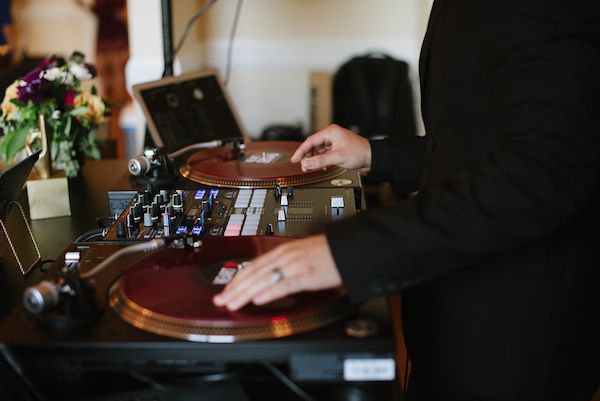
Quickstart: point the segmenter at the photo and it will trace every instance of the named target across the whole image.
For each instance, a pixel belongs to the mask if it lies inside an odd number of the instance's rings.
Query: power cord
[[[261,361],[261,365],[269,371],[286,386],[303,400],[306,401],[316,401],[312,396],[303,390],[272,363],[268,361]]]
[[[86,232],[82,234],[74,240],[75,243],[84,242],[88,242],[97,237],[102,237],[106,229],[104,228],[98,228]]]
[[[249,368],[244,367],[227,372],[198,375],[190,375],[192,374],[170,376],[162,380],[156,378],[151,375],[145,374],[138,371],[128,371],[127,373],[136,380],[148,386],[153,390],[163,392],[175,389],[184,389],[191,386],[201,384],[222,382],[229,381],[240,378]]]
[[[218,1],[216,0],[209,0],[187,21],[184,31],[172,52],[170,58],[165,64],[168,65],[172,64],[176,56],[183,46],[195,21],[207,13],[212,6]],[[233,45],[235,36],[239,22],[243,0],[238,0],[228,43],[227,55],[224,80],[224,85],[227,86],[230,77],[233,52]],[[162,77],[164,77],[166,71],[163,71]]]
[[[195,21],[204,15],[218,0],[208,0],[188,21],[184,29],[184,31],[172,52],[171,53],[170,58],[165,65],[172,65],[173,62],[177,54],[183,46]],[[165,75],[166,71],[163,71],[162,77],[166,76]]]
[[[9,349],[5,348],[1,348],[0,353],[5,361],[12,370],[26,390],[32,398],[29,398],[38,401],[43,401],[46,399],[39,390],[35,386],[27,377],[24,373],[19,363],[14,357]]]
[[[227,53],[226,70],[225,69],[224,85],[227,86],[229,81],[232,61],[233,47],[234,40],[237,29],[238,24],[242,6],[244,0],[238,0],[235,13],[234,20],[230,34]]]
[[[42,273],[46,273],[50,268],[51,266],[55,261],[56,260],[49,259],[45,259],[40,262],[39,269]],[[50,264],[50,266],[46,268],[42,267],[46,264]]]

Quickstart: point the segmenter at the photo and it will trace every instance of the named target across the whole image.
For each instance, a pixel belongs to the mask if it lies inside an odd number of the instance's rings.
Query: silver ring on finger
[[[282,281],[284,279],[284,275],[281,269],[282,268],[275,266],[272,270],[272,278],[275,283]]]

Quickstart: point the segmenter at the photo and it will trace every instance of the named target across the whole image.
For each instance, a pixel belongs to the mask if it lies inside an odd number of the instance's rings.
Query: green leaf
[[[22,127],[22,128],[15,130],[14,134],[12,138],[7,145],[6,154],[6,161],[12,161],[17,153],[25,147],[25,141],[28,134],[32,127]]]
[[[0,154],[3,160],[7,161],[7,152],[8,144],[12,138],[12,133],[3,136],[0,140]]]
[[[87,114],[87,107],[85,106],[80,106],[78,107],[73,109],[68,113],[73,116],[78,116]]]
[[[64,130],[65,133],[68,137],[71,133],[72,121],[72,117],[70,116],[67,117],[66,122]]]
[[[57,141],[53,140],[50,144],[51,159],[54,160],[56,160],[58,155],[59,148],[58,143]]]

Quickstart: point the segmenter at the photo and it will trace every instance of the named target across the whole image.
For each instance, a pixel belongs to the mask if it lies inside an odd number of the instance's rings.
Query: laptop
[[[169,152],[173,152],[193,144],[217,140],[240,139],[248,140],[248,136],[240,121],[227,92],[220,79],[216,70],[211,69],[193,72],[135,85],[133,87],[134,96],[141,106],[152,138],[156,146],[165,148]]]

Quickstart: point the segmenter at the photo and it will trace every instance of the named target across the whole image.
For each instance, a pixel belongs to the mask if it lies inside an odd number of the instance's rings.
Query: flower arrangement
[[[82,85],[82,81],[88,81],[96,76],[95,66],[84,62],[84,55],[76,51],[68,60],[55,56],[45,59],[30,72],[7,88],[1,105],[0,128],[3,132],[0,142],[0,156],[9,163],[20,150],[25,147],[27,136],[31,131],[39,128],[39,116],[43,114],[52,160],[61,162],[68,177],[78,176],[84,156],[96,159],[100,158],[96,137],[96,130],[108,113],[108,105],[96,92],[96,86]]]

